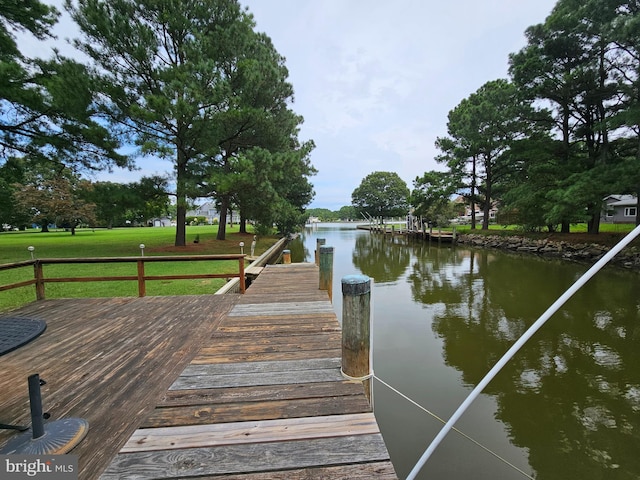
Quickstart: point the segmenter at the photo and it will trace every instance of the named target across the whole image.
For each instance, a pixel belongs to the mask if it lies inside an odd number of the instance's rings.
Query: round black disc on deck
[[[24,317],[0,317],[0,355],[5,354],[29,342],[39,336],[46,328],[46,323],[42,320]]]
[[[6,455],[13,454],[45,455],[54,454],[65,454],[75,447],[86,435],[90,426],[86,420],[78,418],[69,418],[55,421],[45,424],[45,433],[40,437],[36,439],[32,439],[32,432],[29,430],[12,439],[0,450],[0,454]]]

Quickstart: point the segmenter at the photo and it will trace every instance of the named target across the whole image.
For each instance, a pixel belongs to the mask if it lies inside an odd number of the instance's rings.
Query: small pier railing
[[[42,258],[0,265],[0,271],[34,266],[34,278],[24,281],[0,285],[0,291],[4,291],[34,285],[37,300],[45,300],[45,284],[50,283],[75,282],[120,281],[138,281],[138,297],[146,297],[146,282],[158,280],[205,279],[218,278],[239,278],[239,293],[244,293],[246,288],[245,279],[245,254],[224,254],[220,255],[137,256],[133,257],[101,257],[79,258]],[[217,273],[158,275],[145,275],[145,264],[149,263],[166,262],[209,261],[228,261],[235,260],[239,263],[236,271]],[[47,265],[94,264],[103,264],[106,263],[130,263],[138,265],[136,275],[91,276],[45,277],[43,266]]]

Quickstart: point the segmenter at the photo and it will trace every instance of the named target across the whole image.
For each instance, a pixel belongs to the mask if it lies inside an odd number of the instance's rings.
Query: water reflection
[[[374,278],[375,373],[445,419],[530,324],[587,269],[582,265],[459,247],[451,248],[360,232],[328,229],[308,233],[302,240],[312,256],[316,237],[327,238],[327,245],[335,246],[334,292],[339,292],[341,276],[359,271]],[[457,426],[538,479],[635,479],[640,477],[640,349],[639,278],[636,273],[605,269],[582,289],[529,342],[488,387]],[[441,426],[382,387],[376,386],[376,414],[400,478],[406,475]],[[497,478],[525,478],[521,474],[451,433],[428,462],[420,478],[438,479]]]
[[[411,255],[404,242],[399,242],[400,237],[395,237],[380,235],[360,235],[355,238],[355,246],[353,250],[352,263],[360,272],[374,279],[379,283],[395,282],[402,276],[409,266]]]
[[[640,350],[638,346],[638,308],[634,301],[634,281],[601,281],[587,286],[532,339],[487,388],[486,392],[496,397],[498,405],[497,418],[507,424],[513,444],[528,448],[530,464],[541,479],[590,478],[638,478],[640,471],[637,455],[628,453],[640,449],[638,406],[638,393]],[[461,372],[465,383],[475,385],[511,345],[547,307],[554,295],[560,295],[575,279],[579,267],[500,254],[468,250],[466,261],[452,252],[447,254],[448,267],[440,268],[440,260],[416,263],[411,277],[413,297],[421,303],[441,303],[444,308],[434,315],[432,328],[444,342],[444,361]],[[615,306],[614,311],[604,310],[608,306]]]

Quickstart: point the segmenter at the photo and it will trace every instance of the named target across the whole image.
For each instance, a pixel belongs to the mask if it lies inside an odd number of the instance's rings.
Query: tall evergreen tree
[[[57,54],[48,60],[26,58],[19,49],[12,31],[27,31],[41,41],[51,37],[50,29],[59,16],[57,10],[36,0],[13,1],[0,0],[0,163],[6,162],[9,157],[20,156],[30,161],[49,161],[73,167],[95,170],[109,167],[114,164],[126,166],[129,160],[118,152],[119,143],[100,120],[100,115],[95,106],[95,86],[88,75],[84,66]]]
[[[522,102],[514,85],[503,79],[493,81],[488,82],[462,102],[449,113],[449,121],[447,125],[449,137],[439,138],[436,144],[444,152],[437,160],[447,162],[452,178],[469,178],[472,198],[477,198],[474,192],[477,188],[483,211],[483,229],[489,229],[489,212],[493,203],[498,197],[496,189],[512,170],[516,160],[508,154],[514,142],[530,134],[530,120],[535,114],[527,102]],[[467,170],[470,163],[471,171]]]
[[[175,245],[185,245],[185,220],[188,198],[206,193],[215,194],[224,216],[236,191],[234,178],[237,153],[261,130],[262,115],[275,114],[291,99],[292,88],[281,79],[286,76],[282,58],[277,54],[266,36],[255,33],[253,19],[236,0],[187,0],[180,2],[169,0],[79,0],[75,7],[68,0],[66,5],[83,32],[85,38],[76,44],[92,58],[104,84],[105,100],[103,107],[115,125],[146,153],[172,159],[174,164],[177,201],[177,224]]]
[[[587,220],[589,232],[598,233],[603,196],[612,193],[624,165],[620,151],[630,130],[620,127],[633,125],[632,109],[628,109],[633,103],[634,77],[638,63],[623,45],[633,51],[633,42],[623,40],[634,27],[621,35],[621,30],[634,24],[633,12],[637,10],[637,2],[614,0],[560,0],[544,23],[527,29],[528,46],[511,56],[511,73],[516,84],[531,100],[548,102],[552,109],[558,133],[563,147],[556,156],[542,161],[555,170],[553,182],[546,188],[546,196],[551,206],[546,214],[549,223],[562,222],[564,231],[568,233],[570,221]],[[621,85],[627,87],[626,93]]]

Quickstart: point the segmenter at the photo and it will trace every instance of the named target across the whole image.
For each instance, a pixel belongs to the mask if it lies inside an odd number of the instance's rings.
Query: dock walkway
[[[326,291],[318,290],[318,269],[314,264],[268,265],[244,294],[127,298],[50,299],[34,302],[9,314],[45,320],[48,328],[37,339],[0,357],[0,423],[30,425],[27,376],[37,373],[47,382],[42,391],[44,411],[54,420],[76,417],[88,420],[88,435],[69,453],[79,456],[79,480],[146,478],[251,480],[363,478],[398,479],[360,383],[346,381],[340,374],[341,332]],[[17,435],[16,431],[0,430],[0,448]]]
[[[209,338],[203,338],[200,350],[160,399],[154,409],[129,439],[100,478],[104,480],[131,478],[214,478],[258,480],[271,479],[305,479],[362,478],[397,479],[385,445],[361,384],[344,380],[340,372],[341,331],[327,293],[318,289],[318,269],[314,264],[269,265],[216,327]]]

